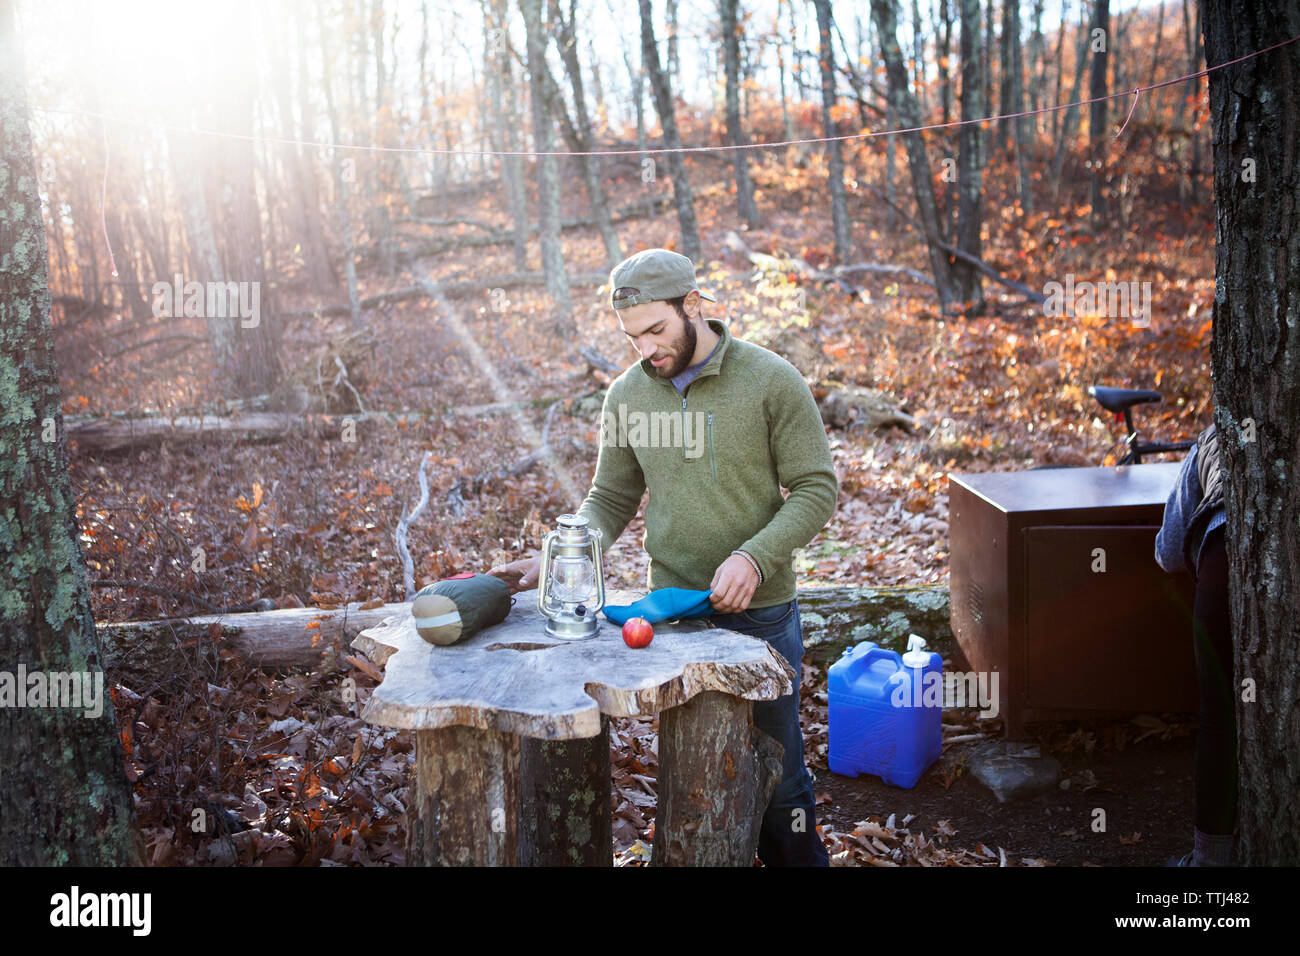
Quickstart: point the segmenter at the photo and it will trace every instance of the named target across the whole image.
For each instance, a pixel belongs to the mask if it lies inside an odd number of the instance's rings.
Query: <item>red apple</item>
[[[629,619],[622,627],[622,636],[625,643],[632,648],[642,648],[648,646],[652,641],[654,634],[652,625],[643,618],[637,617]]]

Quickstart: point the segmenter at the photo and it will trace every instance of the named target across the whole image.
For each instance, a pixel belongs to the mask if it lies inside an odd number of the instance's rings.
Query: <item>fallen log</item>
[[[67,437],[76,443],[80,452],[109,452],[155,446],[165,441],[175,444],[218,438],[231,438],[252,442],[276,441],[282,438],[292,425],[302,420],[300,416],[271,413],[253,413],[235,417],[199,416],[116,418],[90,420],[65,424]]]
[[[268,670],[317,668],[327,661],[327,655],[338,655],[363,629],[374,626],[396,613],[410,613],[410,604],[388,604],[368,609],[352,604],[340,609],[290,608],[242,614],[209,615],[163,620],[100,624],[97,628],[105,668],[115,680],[135,688],[165,682],[176,675],[190,674],[197,665],[214,665],[220,650],[229,650],[242,660]]]
[[[898,406],[898,402],[882,391],[858,386],[836,385],[814,386],[813,393],[818,403],[822,419],[829,427],[846,429],[859,428],[875,429],[885,427],[897,427],[909,432],[917,426],[916,419]]]
[[[458,296],[489,293],[494,288],[510,288],[546,284],[543,272],[528,272],[486,277],[476,281],[440,282],[439,286],[445,295]],[[361,309],[370,309],[378,306],[425,298],[431,295],[425,285],[418,285],[362,298]],[[345,304],[287,311],[280,314],[282,318],[342,316],[350,314],[350,307]],[[606,273],[591,272],[569,275],[570,284],[581,285],[599,285],[609,280]]]
[[[164,442],[175,445],[204,441],[231,440],[255,443],[269,443],[281,440],[295,427],[327,427],[340,430],[343,418],[350,418],[358,428],[373,418],[389,416],[366,414],[312,416],[307,414],[265,412],[228,416],[206,415],[115,417],[74,420],[65,419],[66,436],[76,443],[79,454],[96,454],[156,447]]]
[[[589,346],[583,345],[577,349],[578,354],[587,362],[591,369],[602,372],[610,376],[616,377],[622,374],[624,368],[619,366],[614,362],[606,358]]]
[[[797,592],[807,662],[825,666],[837,660],[846,648],[863,641],[871,641],[894,650],[905,651],[907,634],[916,633],[927,641],[928,649],[946,656],[958,654],[958,647],[949,622],[949,593],[947,587],[940,585],[914,586],[805,588]]]

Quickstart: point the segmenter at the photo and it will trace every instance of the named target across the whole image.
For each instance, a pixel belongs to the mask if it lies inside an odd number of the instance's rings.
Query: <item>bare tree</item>
[[[585,184],[592,213],[606,249],[606,254],[611,268],[623,258],[621,245],[610,214],[604,191],[599,157],[590,154],[595,151],[595,140],[585,94],[580,64],[577,52],[576,0],[570,0],[568,20],[564,18],[559,0],[550,0],[552,20],[555,24],[557,45],[569,82],[574,105],[574,115],[572,121],[567,118],[562,98],[556,97],[555,107],[569,133],[568,138],[574,151],[580,152]]]
[[[538,192],[538,214],[542,267],[553,309],[553,326],[557,335],[567,341],[573,337],[572,304],[560,236],[560,212],[558,170],[555,156],[540,155],[535,157]],[[546,105],[547,96],[546,35],[543,29],[541,0],[519,0],[525,26],[534,147],[538,153],[547,153],[554,150],[552,119]]]
[[[1058,194],[1066,152],[1074,137],[1078,121],[1078,107],[1066,108],[1052,168],[1053,195]],[[1080,13],[1079,36],[1076,48],[1076,63],[1075,74],[1068,101],[1074,103],[1081,99],[1082,82],[1089,46],[1089,32],[1085,15],[1085,4],[1081,3]],[[1064,24],[1062,24],[1062,34],[1064,34]]]
[[[490,61],[485,71],[487,76],[495,149],[515,154],[520,150],[516,131],[519,125],[513,70],[513,59],[508,28],[509,0],[485,0],[486,54]],[[530,230],[522,158],[517,155],[500,156],[501,179],[507,207],[513,225],[512,250],[514,267],[519,273],[527,270],[527,240]]]
[[[737,15],[738,0],[720,0],[719,8],[726,77],[725,83],[727,143],[733,146],[743,145],[747,141],[741,121],[739,101],[740,41],[741,28]],[[754,198],[752,181],[749,175],[747,150],[734,148],[731,153],[736,182],[737,206],[738,215],[750,229],[757,228],[760,222]]]
[[[921,125],[915,100],[908,85],[907,73],[897,39],[896,0],[872,0],[872,10],[885,62],[891,100],[903,127],[914,131],[903,134],[908,154],[910,171],[921,224],[925,234],[931,267],[943,313],[952,313],[961,298],[954,283],[942,234],[929,166],[922,134],[914,129]]]
[[[852,245],[844,184],[844,167],[841,142],[831,138],[825,145],[828,167],[835,262],[846,265],[852,257]],[[838,136],[838,127],[833,114],[836,103],[834,57],[831,33],[832,19],[830,0],[813,0],[817,15],[820,41],[820,61],[822,85],[823,136],[830,138]]]
[[[351,326],[355,329],[361,328],[360,299],[356,266],[355,244],[351,216],[351,185],[355,178],[355,158],[343,156],[343,150],[337,147],[333,151],[333,157],[336,215],[343,242],[345,280],[349,299],[349,313]],[[342,145],[342,130],[332,88],[332,57],[329,40],[329,31],[322,6],[316,6],[321,48],[322,84],[333,143]]]
[[[662,131],[664,146],[670,150],[681,150],[682,144],[676,122],[675,108],[667,75],[661,67],[654,33],[650,0],[638,0],[640,8],[643,69],[648,76]],[[701,247],[693,201],[693,194],[686,172],[682,153],[673,151],[665,155],[673,187],[682,244],[681,252],[694,262],[699,263]]]
[[[1089,140],[1091,157],[1091,220],[1094,229],[1103,228],[1106,217],[1106,198],[1103,190],[1102,167],[1107,144],[1107,102],[1104,98],[1108,93],[1107,70],[1109,59],[1109,0],[1096,0],[1090,43],[1093,54],[1091,68],[1089,94],[1091,99]]]
[[[982,159],[980,150],[982,139],[979,124],[970,123],[961,127],[958,179],[958,206],[957,247],[977,259],[981,257],[982,193]],[[979,0],[960,0],[961,33],[960,38],[961,64],[961,88],[960,107],[962,121],[979,118],[984,110],[981,75],[980,9]],[[983,309],[982,277],[969,261],[959,259],[952,265],[958,296],[976,314]]]

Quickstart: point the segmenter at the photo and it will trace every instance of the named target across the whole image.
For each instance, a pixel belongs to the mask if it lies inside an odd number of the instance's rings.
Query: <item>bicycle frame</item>
[[[1195,445],[1195,440],[1184,440],[1170,443],[1162,442],[1143,442],[1139,440],[1138,431],[1133,421],[1131,407],[1123,409],[1123,416],[1127,431],[1124,441],[1129,450],[1116,464],[1120,466],[1142,463],[1142,456],[1179,452],[1185,452]]]

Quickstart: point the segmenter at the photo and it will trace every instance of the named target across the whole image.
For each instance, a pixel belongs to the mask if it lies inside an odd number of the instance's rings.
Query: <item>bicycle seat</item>
[[[1135,405],[1162,401],[1160,393],[1152,390],[1127,389],[1098,386],[1089,386],[1088,393],[1092,396],[1107,410],[1117,414],[1123,413]]]

